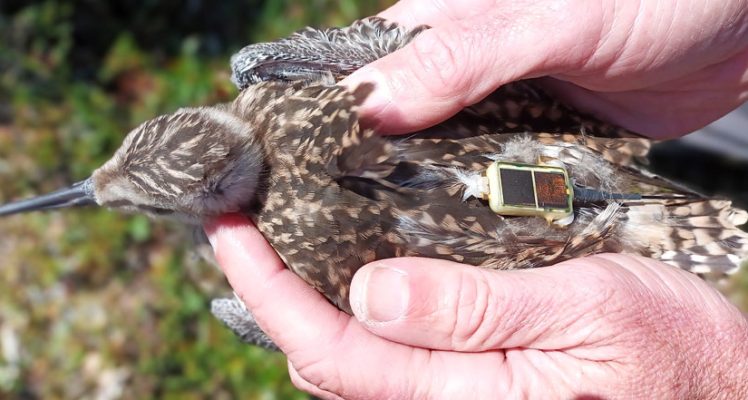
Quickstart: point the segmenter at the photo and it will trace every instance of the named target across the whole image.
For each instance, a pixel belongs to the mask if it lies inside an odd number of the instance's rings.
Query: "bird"
[[[308,28],[275,42],[249,45],[232,57],[232,79],[241,91],[233,102],[208,107],[186,108],[148,120],[128,133],[118,151],[87,179],[53,193],[0,206],[0,216],[30,211],[92,205],[154,217],[176,219],[194,227],[225,213],[242,213],[250,218],[289,268],[341,310],[351,313],[348,297],[352,277],[359,267],[378,259],[407,256],[433,257],[493,269],[548,267],[563,260],[604,252],[623,252],[651,257],[696,273],[731,274],[748,254],[748,235],[737,227],[748,220],[748,214],[723,199],[712,199],[651,173],[642,165],[652,141],[577,111],[546,94],[535,80],[521,81],[503,87],[439,125],[404,136],[384,136],[358,119],[360,106],[375,88],[367,83],[350,90],[337,82],[360,67],[407,45],[428,26],[411,30],[379,18],[366,18],[343,28]],[[272,341],[259,330],[251,315],[237,299],[216,299],[212,311],[244,340],[272,348]],[[503,190],[493,186],[493,177],[501,177]],[[498,211],[492,206],[496,199],[504,201]],[[554,207],[540,207],[541,197]],[[528,194],[534,205],[524,204]]]

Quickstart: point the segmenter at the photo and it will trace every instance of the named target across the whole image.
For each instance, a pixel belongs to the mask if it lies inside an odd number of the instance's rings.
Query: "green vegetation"
[[[68,212],[27,215],[0,220],[0,398],[216,398],[281,399],[307,398],[290,385],[284,356],[243,345],[209,313],[209,299],[231,294],[220,272],[197,259],[189,247],[191,233],[180,226],[101,210],[77,210]],[[52,190],[82,179],[111,155],[128,131],[148,118],[183,107],[230,101],[237,92],[229,80],[228,57],[247,43],[280,37],[306,25],[341,25],[385,7],[387,3],[325,0],[218,2],[142,2],[138,8],[127,2],[49,1],[37,2],[4,2],[0,4],[0,157],[0,202]]]

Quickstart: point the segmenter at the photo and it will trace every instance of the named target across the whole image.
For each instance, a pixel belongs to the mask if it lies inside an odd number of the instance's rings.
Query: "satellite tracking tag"
[[[567,172],[564,168],[554,166],[521,164],[496,161],[486,170],[486,177],[488,181],[488,199],[491,210],[499,215],[520,216],[537,216],[542,217],[549,221],[556,221],[568,218],[573,215],[572,203],[573,199],[573,190]]]

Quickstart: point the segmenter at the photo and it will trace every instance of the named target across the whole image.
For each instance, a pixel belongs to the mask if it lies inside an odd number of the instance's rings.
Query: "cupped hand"
[[[375,82],[377,89],[362,110],[364,115],[378,124],[381,131],[395,133],[412,132],[444,120],[466,106],[475,103],[505,83],[525,78],[548,77],[543,83],[547,89],[571,104],[636,132],[658,138],[682,135],[705,125],[734,109],[748,98],[748,8],[742,0],[707,2],[700,0],[660,1],[512,0],[402,0],[379,15],[410,27],[425,24],[434,27],[419,36],[408,46],[363,68],[345,81],[353,87],[362,82]]]
[[[205,227],[229,281],[267,333],[288,357],[290,376],[298,388],[328,399],[585,398],[743,398],[747,397],[745,373],[748,355],[748,324],[737,309],[699,278],[654,260],[622,255],[598,255],[536,270],[494,271],[438,260],[407,258],[382,260],[363,267],[354,277],[350,301],[356,316],[345,315],[285,267],[272,248],[243,216],[225,216]]]

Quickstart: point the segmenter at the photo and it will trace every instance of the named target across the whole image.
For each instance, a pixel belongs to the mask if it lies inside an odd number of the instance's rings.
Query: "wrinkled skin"
[[[748,97],[748,4],[742,0],[708,1],[699,0],[653,1],[518,0],[404,0],[379,15],[409,27],[425,24],[433,26],[405,48],[368,66],[347,80],[353,88],[356,82],[377,82],[380,88],[367,104],[367,111],[389,132],[407,132],[433,125],[482,98],[504,83],[528,77],[553,76],[544,83],[551,92],[582,109],[596,113],[603,118],[641,134],[658,138],[681,135],[706,125],[740,105]]]
[[[403,258],[378,261],[359,270],[350,289],[353,317],[339,310],[285,267],[257,230],[242,216],[228,216],[207,227],[218,258],[235,290],[254,314],[258,323],[288,357],[291,379],[299,388],[326,399],[638,398],[746,398],[745,372],[748,341],[748,325],[734,305],[694,275],[651,259],[613,254],[600,255],[533,270],[496,271],[476,268],[446,261],[417,258]]]
[[[350,293],[354,318],[336,309],[285,267],[254,227],[242,217],[228,216],[208,225],[207,232],[231,284],[255,316],[261,327],[288,356],[290,376],[299,388],[328,399],[445,398],[743,398],[747,396],[748,323],[733,305],[697,277],[653,260],[621,255],[599,255],[537,270],[491,271],[443,261],[408,258],[378,261],[357,271]],[[711,122],[745,101],[748,86],[747,7],[744,1],[566,1],[404,0],[380,15],[408,26],[427,24],[434,26],[405,48],[364,68],[345,81],[352,86],[361,81],[376,81],[379,87],[361,111],[385,131],[406,132],[432,125],[482,98],[501,84],[522,78],[544,76],[548,88],[572,103],[630,129],[654,137],[674,137]]]

